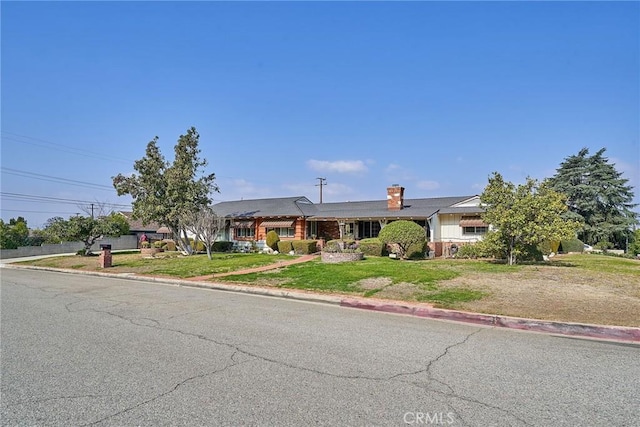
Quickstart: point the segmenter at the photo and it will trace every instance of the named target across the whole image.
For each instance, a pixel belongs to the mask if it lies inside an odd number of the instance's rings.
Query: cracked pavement
[[[426,424],[523,426],[544,425],[633,425],[640,412],[640,345],[563,338],[342,308],[336,306],[143,282],[34,271],[2,270],[1,305],[1,386],[0,417],[2,425],[75,425],[79,426],[164,425],[420,425]]]

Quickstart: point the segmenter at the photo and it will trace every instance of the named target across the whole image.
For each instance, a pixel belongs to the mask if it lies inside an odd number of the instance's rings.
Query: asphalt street
[[[108,426],[328,425],[332,426],[409,425],[500,426],[599,425],[640,426],[640,348],[639,344],[606,342],[500,329],[345,308],[333,305],[121,279],[28,270],[1,269],[0,365],[1,381],[0,414],[2,425]]]

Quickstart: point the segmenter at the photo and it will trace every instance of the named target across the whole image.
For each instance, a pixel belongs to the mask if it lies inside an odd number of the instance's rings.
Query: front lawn
[[[214,253],[211,261],[204,253],[185,257],[176,252],[163,252],[158,254],[153,258],[143,258],[138,251],[134,253],[113,253],[112,267],[103,271],[113,273],[130,273],[187,278],[209,275],[262,266],[294,258],[288,255],[247,254],[235,253]],[[31,265],[48,267],[67,268],[89,271],[101,270],[98,266],[98,257],[65,256],[40,259],[21,263]]]
[[[426,301],[436,306],[484,313],[573,322],[633,326],[640,326],[640,261],[593,254],[578,254],[553,257],[551,262],[512,266],[484,260],[446,260],[401,261],[380,257],[369,257],[362,261],[336,264],[322,263],[319,259],[286,267],[278,266],[265,272],[208,278],[216,282],[229,282],[268,287],[299,289],[319,292],[407,301]],[[164,253],[153,259],[142,258],[139,253],[119,254],[113,255],[113,267],[105,270],[112,273],[128,273],[183,278],[207,276],[271,264],[296,258],[288,255],[244,254],[215,254],[212,261],[204,255],[184,257],[174,253]],[[97,257],[66,256],[27,262],[32,265],[93,271],[100,271]]]
[[[448,260],[400,261],[382,257],[368,257],[362,261],[331,264],[316,260],[273,271],[229,276],[212,280],[246,283],[264,286],[299,289],[351,294],[368,297],[372,296],[413,301],[431,301],[443,306],[450,306],[460,301],[468,301],[482,298],[486,294],[462,287],[453,290],[449,289],[443,290],[439,288],[439,283],[455,278],[469,271],[480,271],[486,274],[515,272],[520,269],[486,261]]]

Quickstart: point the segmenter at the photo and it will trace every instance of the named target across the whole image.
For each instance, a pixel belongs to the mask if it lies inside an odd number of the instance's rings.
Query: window
[[[313,221],[314,222],[310,221],[307,222],[306,233],[308,239],[312,238],[312,236],[317,236],[317,222]]]
[[[463,227],[463,234],[484,234],[488,231],[488,227],[486,226],[469,226],[467,227]]]
[[[235,229],[235,233],[237,238],[255,238],[255,228],[246,228],[242,227],[244,228],[237,228]]]
[[[372,238],[377,237],[381,229],[379,221],[359,221],[358,224],[358,237],[362,239],[365,238]]]
[[[276,228],[267,228],[266,231],[268,232],[272,230],[276,231],[279,237],[295,237],[295,232],[294,228],[290,227],[278,227]]]

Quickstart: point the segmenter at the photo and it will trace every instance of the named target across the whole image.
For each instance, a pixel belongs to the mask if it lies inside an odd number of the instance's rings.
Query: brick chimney
[[[387,204],[388,210],[399,210],[403,209],[404,195],[404,188],[397,184],[393,184],[393,185],[387,188]]]

